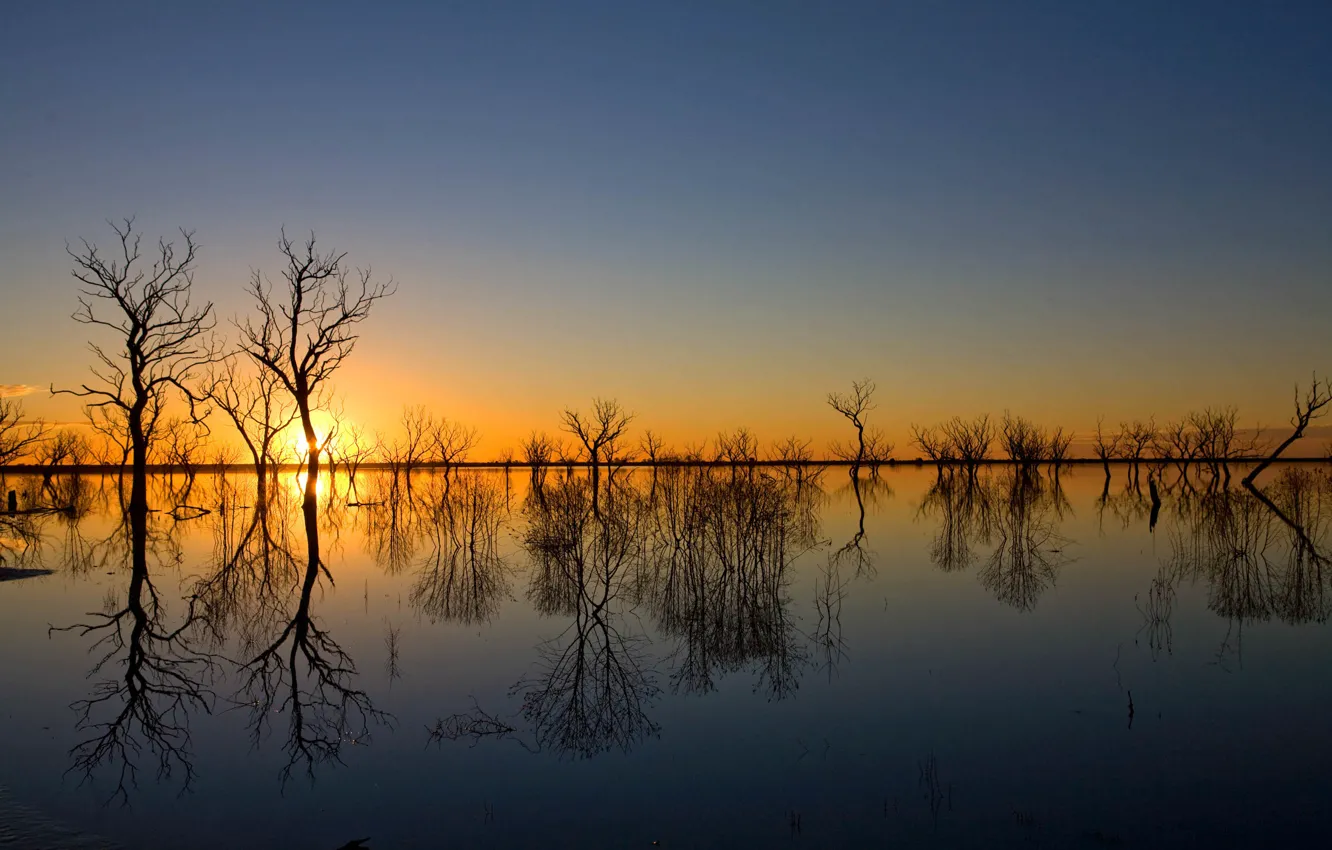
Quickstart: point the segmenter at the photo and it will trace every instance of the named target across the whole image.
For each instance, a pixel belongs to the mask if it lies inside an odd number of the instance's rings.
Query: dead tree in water
[[[940,428],[919,426],[913,423],[911,427],[913,445],[917,446],[926,458],[937,465],[937,474],[941,479],[943,474],[943,466],[956,460],[952,453],[954,448]]]
[[[85,414],[90,428],[100,439],[93,441],[90,449],[95,459],[99,464],[115,467],[120,473],[122,480],[125,469],[129,464],[132,448],[128,429],[126,412],[117,407],[85,408]]]
[[[834,453],[840,456],[848,454],[851,461],[853,474],[866,459],[866,447],[864,415],[875,407],[872,398],[876,385],[868,379],[852,382],[852,390],[850,394],[828,393],[827,400],[829,406],[849,421],[856,428],[857,436],[856,448],[853,456],[849,448],[834,447]]]
[[[551,465],[555,449],[553,442],[545,433],[533,431],[521,446],[524,461],[529,466],[531,478],[532,489],[539,494],[544,484],[547,468]]]
[[[804,467],[812,461],[811,440],[801,440],[793,435],[785,440],[773,446],[773,456],[784,465],[788,476],[794,473],[797,481],[802,481],[804,477]]]
[[[1061,466],[1068,461],[1071,445],[1076,435],[1072,432],[1065,432],[1062,427],[1057,426],[1050,434],[1045,449],[1045,456],[1057,478]]]
[[[0,396],[0,466],[6,465],[23,456],[40,444],[48,432],[45,422],[40,419],[24,421],[22,404]]]
[[[957,416],[940,426],[944,438],[949,444],[948,454],[966,467],[970,475],[975,475],[976,468],[982,463],[989,459],[990,446],[995,436],[995,429],[988,416],[984,414],[969,422]]]
[[[55,468],[65,464],[77,466],[83,463],[88,453],[88,445],[82,435],[69,428],[63,428],[53,433],[37,447],[33,457],[39,464],[47,469],[43,476],[48,480]]]
[[[739,427],[733,433],[719,432],[715,443],[714,460],[719,463],[725,463],[735,466],[756,464],[758,457],[758,440],[747,428]]]
[[[81,253],[66,247],[75,265],[72,275],[84,285],[73,320],[113,331],[123,350],[113,351],[91,342],[89,347],[101,365],[91,368],[100,385],[96,388],[85,383],[78,390],[51,390],[89,400],[88,408],[116,408],[123,414],[132,466],[131,515],[147,514],[146,468],[168,392],[178,390],[192,406],[199,399],[186,385],[198,370],[218,359],[216,348],[204,338],[216,326],[211,302],[198,309],[191,302],[194,266],[198,248],[191,231],[180,230],[185,244],[180,252],[174,243],[159,240],[156,259],[148,270],[141,265],[140,238],[133,230],[133,220],[125,220],[121,226],[111,225],[120,243],[115,257],[105,257],[97,247],[83,240]]]
[[[1292,444],[1303,436],[1310,423],[1324,415],[1328,406],[1332,401],[1332,381],[1319,379],[1314,374],[1310,386],[1302,399],[1297,385],[1295,389],[1294,398],[1295,411],[1291,418],[1292,434],[1281,443],[1256,467],[1243,479],[1243,483],[1248,486]]]
[[[241,325],[242,350],[284,387],[295,403],[307,448],[307,475],[310,480],[318,480],[321,449],[312,414],[329,379],[351,353],[359,336],[358,326],[366,319],[375,303],[396,291],[393,282],[375,283],[370,269],[358,270],[354,277],[344,263],[345,252],[318,253],[314,234],[299,247],[283,233],[277,245],[286,260],[284,296],[275,298],[271,284],[256,270],[248,287],[259,311],[259,320],[246,319]]]
[[[623,437],[634,415],[625,410],[615,399],[599,399],[593,399],[593,413],[586,417],[576,411],[566,409],[561,416],[563,429],[581,442],[586,453],[591,470],[594,490],[593,508],[597,510],[596,489],[599,478],[599,467],[602,462],[609,459],[610,448]]]
[[[655,466],[659,461],[663,447],[663,440],[650,429],[645,431],[643,436],[640,441],[640,449],[649,464]]]
[[[1111,436],[1103,429],[1103,418],[1098,417],[1093,443],[1093,451],[1104,467],[1105,478],[1101,498],[1103,502],[1108,499],[1108,492],[1111,476],[1110,461],[1119,457],[1122,450],[1122,432]]]
[[[400,471],[405,477],[407,486],[411,487],[411,473],[417,467],[426,463],[431,449],[432,435],[436,425],[432,417],[422,405],[404,408],[401,424],[401,438],[392,445],[390,461],[395,479]]]
[[[1161,459],[1174,461],[1183,473],[1187,474],[1189,464],[1201,457],[1206,457],[1206,444],[1208,440],[1205,431],[1207,424],[1201,420],[1201,414],[1193,413],[1178,422],[1169,422],[1159,430],[1153,452]]]
[[[261,495],[266,484],[269,466],[276,464],[276,444],[282,433],[296,420],[297,412],[295,406],[279,394],[280,383],[270,370],[260,368],[253,377],[242,375],[235,357],[227,360],[222,369],[210,375],[205,395],[233,424],[250,454]]]
[[[448,419],[441,419],[431,430],[430,437],[434,459],[449,471],[457,464],[465,462],[468,455],[479,441],[480,435],[476,429]]]
[[[1147,458],[1147,450],[1157,442],[1159,437],[1153,416],[1146,423],[1136,420],[1131,424],[1121,423],[1121,445],[1124,458],[1132,463],[1132,470],[1133,482],[1137,486],[1140,463]]]
[[[1020,416],[1014,416],[1005,410],[1000,426],[1000,444],[1012,463],[1026,470],[1036,466],[1044,459],[1047,446],[1047,439],[1043,430],[1034,423]]]
[[[344,428],[344,434],[339,441],[340,453],[344,468],[348,476],[348,485],[352,492],[356,493],[357,475],[361,466],[376,453],[378,444],[377,440],[367,435],[362,427],[353,423],[348,423]]]

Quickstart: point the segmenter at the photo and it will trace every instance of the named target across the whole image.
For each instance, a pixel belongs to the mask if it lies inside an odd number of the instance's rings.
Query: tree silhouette
[[[42,419],[24,420],[22,403],[6,398],[0,397],[0,466],[8,465],[31,451],[41,443],[49,431]]]
[[[277,297],[261,272],[255,272],[248,287],[259,311],[258,321],[247,318],[240,325],[242,350],[280,383],[295,402],[307,449],[307,479],[318,480],[322,447],[314,427],[313,412],[321,402],[326,383],[352,352],[359,337],[359,325],[367,319],[374,304],[395,291],[393,282],[375,283],[370,269],[357,270],[354,275],[345,265],[346,252],[318,253],[313,233],[300,247],[283,233],[277,246],[287,262],[282,274],[285,283],[283,296]],[[312,548],[309,559],[316,563],[319,553]],[[314,499],[313,488],[306,488]]]
[[[1332,404],[1332,380],[1319,380],[1315,374],[1302,399],[1296,385],[1294,396],[1294,412],[1291,419],[1292,433],[1283,441],[1242,480],[1248,486],[1283,453],[1290,445],[1303,436],[1305,431],[1312,422],[1325,414],[1329,404]]]
[[[582,445],[591,468],[593,487],[593,510],[599,510],[598,490],[600,464],[613,458],[615,444],[623,438],[634,415],[628,412],[614,399],[604,400],[596,397],[593,401],[592,414],[585,416],[580,412],[566,409],[561,414],[562,428],[576,438]]]
[[[279,440],[282,434],[297,418],[298,412],[292,400],[282,391],[282,386],[276,374],[269,369],[259,368],[253,376],[243,375],[236,357],[228,357],[220,369],[209,376],[205,393],[210,402],[224,413],[235,427],[250,455],[260,489],[265,488],[270,466],[278,462]]]
[[[72,275],[84,285],[73,319],[80,323],[113,331],[122,350],[116,351],[92,342],[88,345],[100,364],[91,368],[99,383],[97,388],[84,383],[78,390],[52,388],[52,392],[88,399],[88,408],[116,408],[123,416],[132,468],[130,512],[147,513],[146,468],[169,391],[176,390],[193,405],[198,397],[186,385],[200,369],[218,359],[216,346],[204,338],[215,326],[211,302],[198,309],[191,302],[194,266],[199,248],[191,232],[182,229],[183,248],[161,239],[152,266],[145,270],[140,251],[140,236],[134,233],[132,218],[112,226],[120,244],[116,256],[108,257],[84,239],[81,252],[66,248],[75,265]]]
[[[852,391],[847,394],[833,392],[828,394],[827,401],[829,406],[849,421],[856,428],[857,442],[854,454],[850,459],[853,465],[853,473],[866,459],[866,445],[864,415],[875,407],[872,398],[876,388],[875,384],[868,379],[852,382]],[[841,449],[840,454],[849,455],[849,451]]]

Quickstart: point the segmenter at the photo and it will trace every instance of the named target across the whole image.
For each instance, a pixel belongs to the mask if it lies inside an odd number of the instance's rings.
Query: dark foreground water
[[[0,743],[0,782],[16,805],[135,848],[333,848],[369,835],[369,848],[482,847],[1200,846],[1321,845],[1332,825],[1332,592],[1329,556],[1332,480],[1321,467],[1275,468],[1264,475],[1266,502],[1209,470],[1159,471],[1163,503],[1154,517],[1144,468],[1136,488],[1124,466],[1107,485],[1099,467],[1029,474],[1001,467],[938,477],[934,469],[895,468],[851,482],[846,470],[623,469],[610,478],[552,470],[538,489],[527,471],[413,475],[410,489],[376,473],[321,482],[312,565],[297,480],[284,475],[258,501],[254,476],[155,479],[148,530],[136,541],[111,479],[8,477],[23,505],[74,505],[75,512],[0,517]]]

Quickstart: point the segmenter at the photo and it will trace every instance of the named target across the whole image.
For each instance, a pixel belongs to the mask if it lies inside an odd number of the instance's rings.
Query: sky
[[[866,376],[879,386],[873,420],[902,446],[910,423],[1007,410],[1085,433],[1098,419],[1171,418],[1208,405],[1239,405],[1243,422],[1284,423],[1294,383],[1332,371],[1332,5],[1326,3],[1134,2],[788,2],[108,3],[49,0],[0,7],[0,386],[42,388],[22,397],[28,413],[77,420],[78,404],[45,392],[87,380],[89,330],[69,319],[78,296],[65,243],[112,237],[106,221],[132,215],[149,242],[185,226],[202,244],[194,290],[226,319],[251,310],[243,289],[253,269],[277,276],[279,231],[310,232],[399,289],[376,309],[336,383],[349,417],[389,433],[404,404],[420,404],[482,430],[481,454],[494,454],[534,428],[555,432],[560,409],[614,396],[673,444],[689,443],[744,425],[766,442],[796,434],[823,443],[846,430],[823,398]]]

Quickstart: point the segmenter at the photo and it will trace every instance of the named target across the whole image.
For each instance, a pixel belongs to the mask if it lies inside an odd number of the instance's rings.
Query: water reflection
[[[516,606],[531,611],[542,639],[503,675],[510,693],[469,705],[467,682],[447,683],[460,711],[429,726],[434,740],[514,739],[535,752],[578,759],[637,750],[663,735],[662,705],[673,696],[708,696],[732,677],[770,702],[792,699],[807,676],[830,680],[856,667],[845,613],[875,581],[892,580],[899,565],[875,553],[899,545],[874,518],[894,500],[890,472],[850,474],[799,465],[667,465],[638,471],[607,462],[592,475],[566,469],[499,473],[361,470],[357,492],[342,478],[293,489],[280,475],[151,478],[150,510],[135,516],[116,478],[61,476],[15,479],[22,510],[0,514],[0,551],[8,568],[53,568],[82,581],[113,572],[106,610],[53,630],[83,640],[92,657],[93,689],[74,704],[74,722],[82,734],[69,753],[77,776],[109,778],[113,796],[126,801],[144,770],[188,788],[195,778],[191,720],[232,703],[248,711],[251,744],[263,750],[279,739],[283,778],[340,762],[395,721],[378,703],[383,685],[360,673],[339,624],[326,611],[344,560],[366,553],[379,573],[397,580],[420,625],[478,628],[502,622]],[[1132,601],[1141,623],[1137,636],[1153,660],[1174,655],[1187,588],[1197,586],[1208,610],[1229,628],[1218,649],[1221,662],[1240,661],[1244,628],[1253,622],[1325,623],[1329,614],[1328,530],[1332,520],[1332,478],[1321,468],[1287,466],[1263,489],[1238,488],[1208,468],[1156,466],[1084,491],[1090,533],[1118,525],[1160,546]],[[1058,474],[1032,467],[997,466],[930,472],[915,517],[927,558],[949,584],[968,571],[987,597],[1024,615],[1040,607],[1082,545],[1072,533],[1078,514]],[[398,679],[401,626],[384,620],[388,677]],[[190,539],[207,542],[206,557],[188,554]],[[205,513],[175,510],[190,503]]]
[[[504,517],[504,498],[499,486],[490,479],[467,475],[450,487],[446,476],[444,488],[433,488],[425,501],[423,530],[429,541],[430,551],[418,566],[409,596],[410,604],[432,622],[449,621],[470,625],[490,622],[509,595],[509,568],[499,553],[499,533]]]
[[[334,579],[321,557],[317,478],[306,479],[301,509],[307,547],[301,567],[297,599],[285,609],[275,606],[267,636],[258,636],[256,653],[248,653],[239,673],[238,701],[250,706],[251,735],[256,746],[263,741],[275,716],[286,715],[285,765],[280,772],[283,782],[300,767],[313,780],[316,765],[342,762],[342,746],[369,744],[372,726],[391,724],[392,718],[376,708],[369,694],[357,686],[356,664],[314,613],[314,592],[324,579],[331,585]]]
[[[991,479],[990,487],[996,491],[988,500],[995,508],[993,529],[998,541],[988,561],[978,574],[982,583],[997,599],[1022,611],[1032,610],[1044,592],[1054,585],[1060,569],[1070,561],[1064,550],[1071,542],[1058,533],[1058,525],[1069,509],[1057,475],[1045,481],[1038,472],[1030,469],[1008,469],[1001,475]]]
[[[766,693],[770,699],[782,699],[796,690],[808,653],[791,608],[791,567],[797,557],[817,544],[818,528],[813,508],[819,492],[815,481],[773,475],[766,471],[677,467],[663,480],[645,564],[650,607],[665,639],[672,641],[670,682],[674,691],[702,694],[714,689],[717,676],[745,669],[756,670],[755,690]]]
[[[71,749],[72,771],[89,780],[105,765],[114,781],[111,797],[128,803],[130,791],[136,786],[142,761],[152,765],[159,780],[179,774],[186,789],[194,779],[190,717],[193,711],[211,711],[216,697],[210,687],[218,672],[219,658],[198,649],[192,639],[199,612],[193,599],[181,601],[173,615],[170,598],[154,583],[180,559],[173,534],[160,515],[151,517],[146,507],[132,507],[98,547],[120,556],[117,572],[129,571],[122,591],[109,590],[103,612],[89,613],[90,621],[50,630],[73,633],[91,640],[89,652],[96,658],[88,678],[100,677],[89,696],[71,704],[81,738]],[[131,505],[143,505],[139,499],[131,499]]]
[[[641,550],[646,514],[642,494],[611,475],[600,487],[596,476],[568,479],[543,489],[526,506],[527,529],[521,540],[533,563],[529,597],[541,612],[570,620],[564,631],[537,647],[538,663],[513,688],[522,700],[522,713],[538,746],[559,753],[585,757],[612,748],[626,750],[659,730],[648,714],[659,688],[647,654],[648,638],[628,619],[622,597],[631,592],[634,568]]]
[[[959,572],[971,568],[979,559],[978,548],[992,548],[979,574],[980,582],[999,600],[1024,612],[1033,609],[1044,592],[1054,585],[1061,568],[1071,560],[1066,551],[1072,542],[1059,533],[1060,524],[1073,513],[1057,474],[1046,477],[1034,468],[1005,467],[999,472],[978,476],[971,472],[944,470],[923,497],[919,514],[937,525],[929,553],[934,564],[944,572]]]

